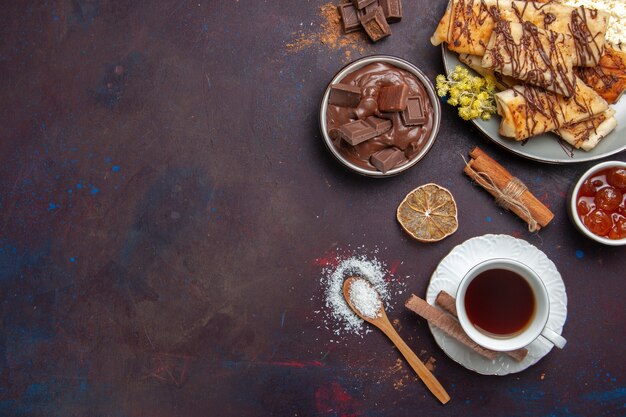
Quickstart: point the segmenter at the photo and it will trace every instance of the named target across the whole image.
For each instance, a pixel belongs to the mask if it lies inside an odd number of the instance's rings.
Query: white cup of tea
[[[537,338],[542,336],[559,348],[563,348],[567,340],[547,326],[550,304],[548,293],[539,275],[528,266],[512,259],[504,258],[493,258],[480,263],[471,268],[462,279],[457,290],[456,305],[459,322],[469,337],[479,345],[495,351],[510,351],[527,346]]]

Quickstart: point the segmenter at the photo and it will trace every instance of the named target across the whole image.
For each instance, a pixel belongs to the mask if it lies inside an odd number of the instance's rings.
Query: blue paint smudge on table
[[[587,400],[602,402],[608,402],[613,401],[626,400],[626,387],[621,387],[611,390],[592,392],[584,395],[583,398]],[[626,409],[626,403],[625,406]]]

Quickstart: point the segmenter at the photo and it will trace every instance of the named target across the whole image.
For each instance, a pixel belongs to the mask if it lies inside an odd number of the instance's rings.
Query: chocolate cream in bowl
[[[359,167],[373,171],[378,171],[370,161],[371,156],[381,150],[388,148],[396,148],[402,151],[407,158],[395,164],[394,169],[407,163],[421,151],[432,132],[434,123],[433,108],[425,88],[415,75],[407,71],[386,63],[379,62],[366,65],[345,76],[339,83],[353,85],[361,88],[361,99],[357,107],[341,107],[329,104],[326,112],[328,133],[332,139],[333,144],[345,159]],[[423,110],[426,120],[423,125],[415,126],[405,126],[401,112],[379,112],[378,107],[379,90],[385,86],[404,84],[409,87],[409,96],[418,96],[422,97]],[[383,134],[353,146],[334,134],[333,130],[356,120],[365,120],[370,116],[374,116],[392,121],[392,128]]]

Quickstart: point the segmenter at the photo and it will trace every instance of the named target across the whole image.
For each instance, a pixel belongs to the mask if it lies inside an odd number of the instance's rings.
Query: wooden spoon
[[[349,277],[344,283],[343,288],[344,296],[348,305],[362,319],[380,329],[394,344],[402,354],[406,360],[432,393],[444,404],[450,400],[450,396],[435,377],[425,366],[421,361],[402,339],[395,330],[386,315],[382,301],[380,301],[380,309],[377,317],[373,318],[362,315],[361,313],[353,304],[350,297],[350,288],[354,281],[362,278]]]

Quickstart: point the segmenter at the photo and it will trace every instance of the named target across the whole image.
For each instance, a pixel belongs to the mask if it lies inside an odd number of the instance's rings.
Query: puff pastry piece
[[[564,126],[588,119],[603,112],[608,109],[608,103],[592,89],[583,83],[580,79],[576,79],[575,94],[568,98],[545,90],[541,88],[525,84],[514,86],[513,88],[494,94],[498,113],[502,117],[498,132],[502,135],[519,141],[543,133],[556,130]]]
[[[592,118],[558,129],[555,133],[568,143],[577,149],[581,149],[588,152],[592,149],[617,126],[617,121],[614,115],[616,111],[610,108],[602,113]]]

